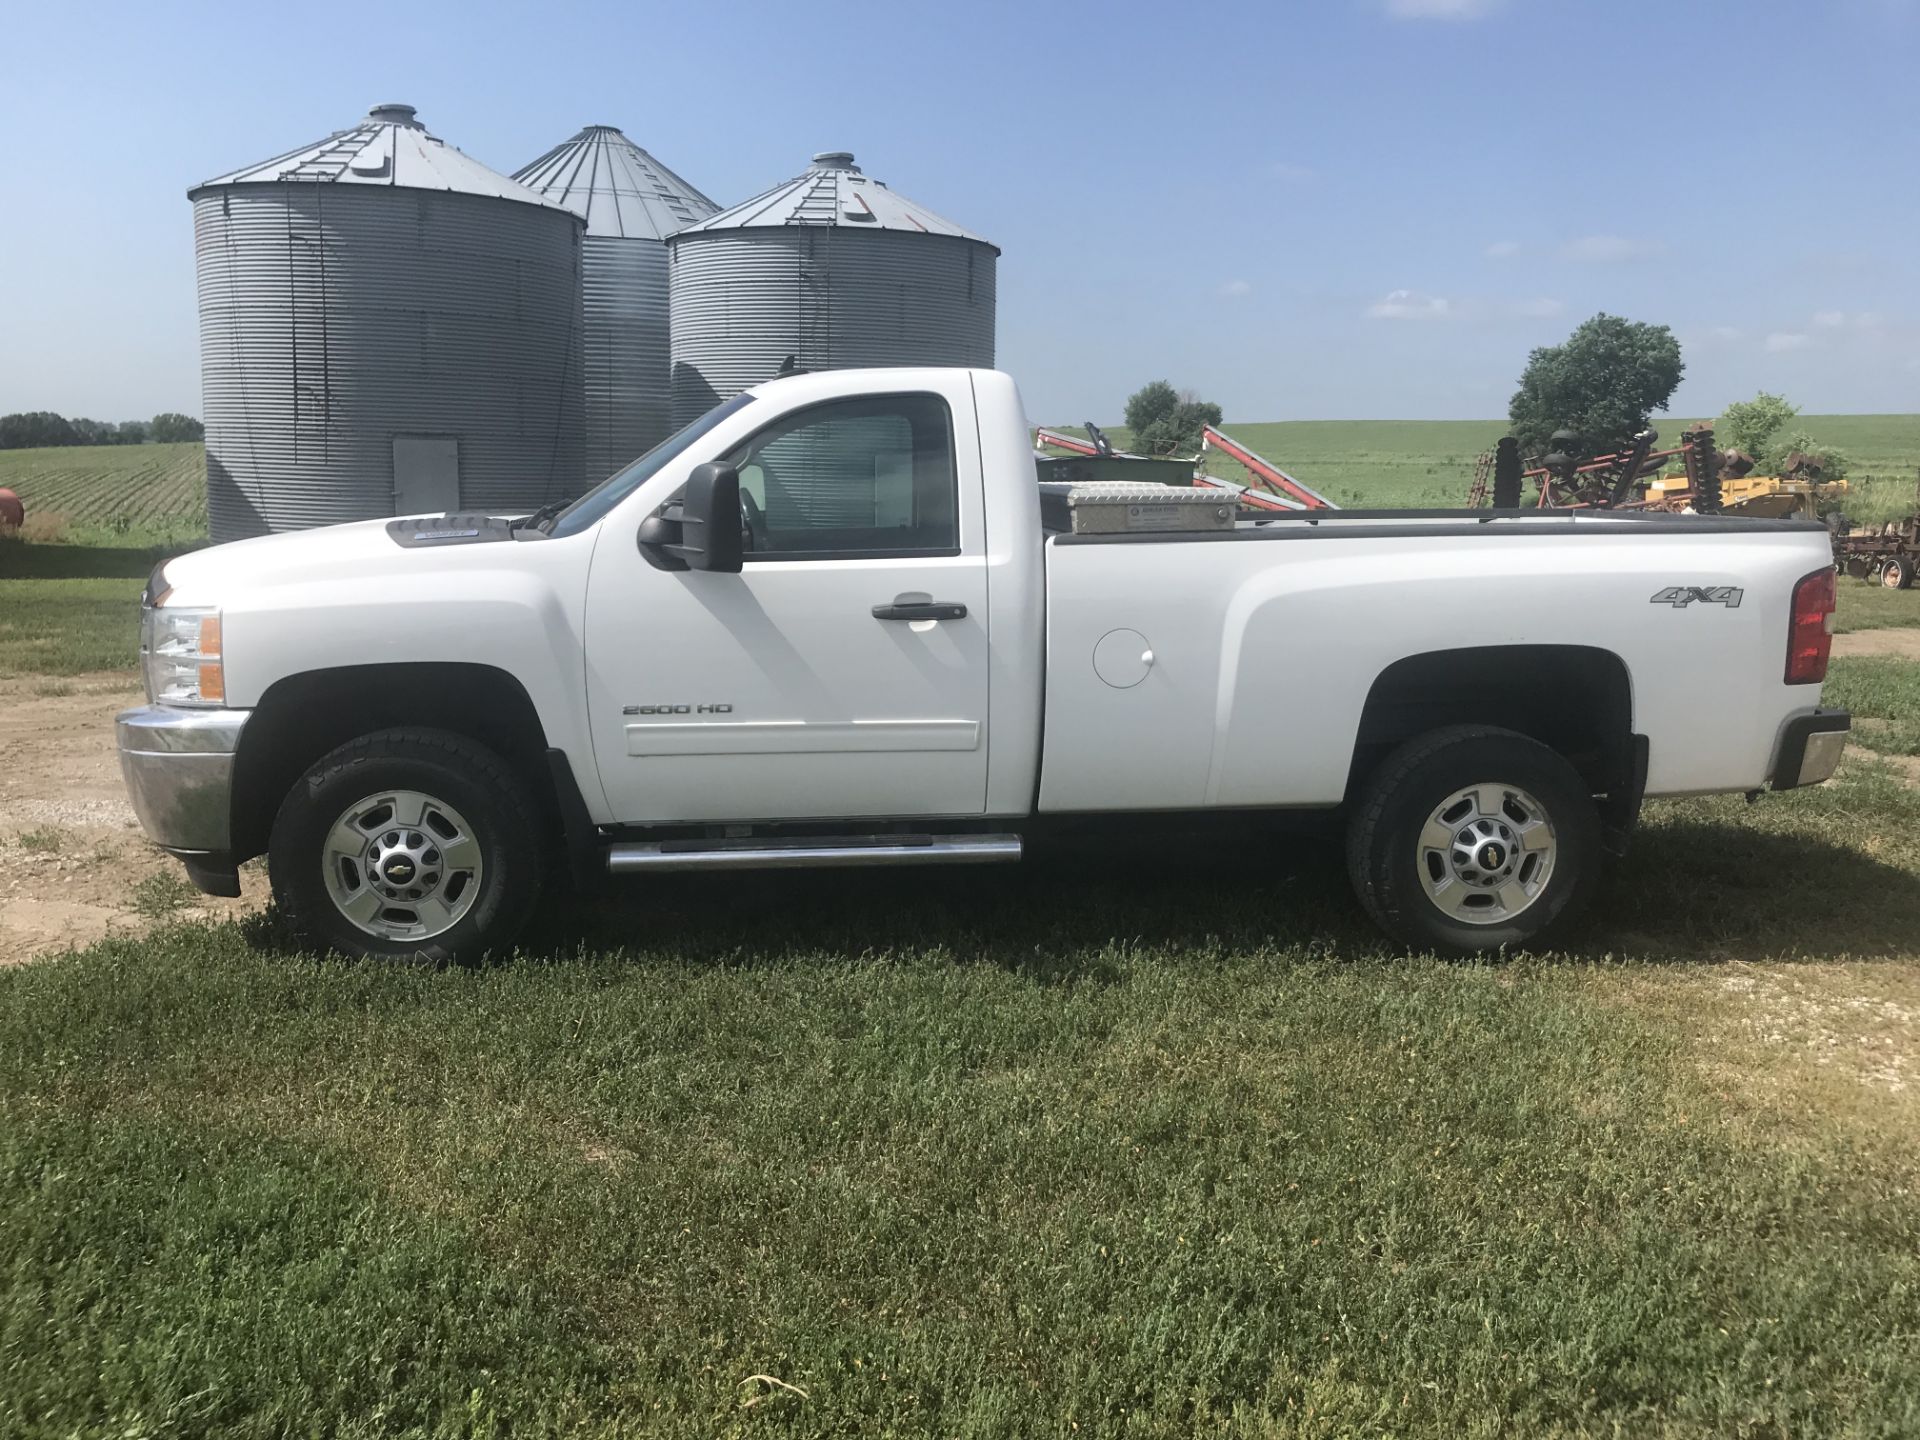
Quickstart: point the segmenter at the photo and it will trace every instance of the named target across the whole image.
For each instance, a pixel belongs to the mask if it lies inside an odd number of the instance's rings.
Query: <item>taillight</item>
[[[1819,684],[1826,678],[1832,642],[1831,626],[1836,604],[1835,570],[1830,567],[1805,576],[1796,583],[1793,591],[1785,679],[1787,684]]]

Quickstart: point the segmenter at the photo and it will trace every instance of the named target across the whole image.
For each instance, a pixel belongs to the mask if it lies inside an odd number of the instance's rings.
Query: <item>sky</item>
[[[1018,378],[1036,421],[1114,420],[1131,390],[1157,377],[1221,403],[1230,422],[1323,418],[1483,418],[1502,414],[1527,355],[1600,309],[1675,329],[1687,366],[1672,412],[1704,416],[1765,387],[1816,413],[1920,410],[1920,0],[1227,0],[1223,3],[800,3],[512,5],[481,1],[353,7],[0,1],[0,413],[43,408],[108,420],[200,409],[189,186],[352,125],[375,102],[410,102],[433,133],[500,171],[513,170],[588,123],[613,124],[724,205],[796,175],[816,150],[852,149],[866,172],[1000,245],[998,363]]]

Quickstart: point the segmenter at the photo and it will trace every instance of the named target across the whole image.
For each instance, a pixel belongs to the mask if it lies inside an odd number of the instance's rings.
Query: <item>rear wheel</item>
[[[1350,821],[1347,846],[1350,877],[1362,905],[1385,932],[1412,947],[1469,954],[1527,944],[1585,903],[1596,881],[1601,850],[1598,811],[1578,772],[1554,750],[1515,732],[1480,726],[1456,726],[1416,737],[1389,756],[1367,781]]]
[[[1880,582],[1885,588],[1905,589],[1911,587],[1915,572],[1913,561],[1903,556],[1892,556],[1887,559],[1881,571]]]
[[[400,728],[358,738],[324,757],[294,786],[278,812],[268,849],[275,900],[304,938],[346,954],[431,962],[469,959],[509,947],[538,899],[542,873],[542,838],[537,807],[516,774],[493,752],[450,732]]]

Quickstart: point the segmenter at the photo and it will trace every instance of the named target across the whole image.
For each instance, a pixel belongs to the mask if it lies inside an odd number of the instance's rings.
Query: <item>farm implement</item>
[[[1843,516],[1831,517],[1836,562],[1844,573],[1876,582],[1887,588],[1909,589],[1920,570],[1920,481],[1916,482],[1916,511],[1898,522],[1889,522],[1875,529],[1855,532]]]
[[[1509,437],[1478,458],[1468,498],[1469,507],[1522,508],[1586,508],[1742,515],[1763,518],[1816,514],[1821,504],[1845,492],[1845,481],[1822,482],[1816,466],[1804,456],[1787,475],[1753,475],[1754,461],[1742,452],[1717,448],[1712,427],[1698,426],[1684,433],[1679,446],[1655,450],[1659,434],[1651,428],[1641,432],[1627,450],[1581,462],[1571,453],[1578,437],[1564,430],[1552,436],[1552,450],[1533,468],[1522,468],[1516,442]],[[1529,480],[1537,487],[1531,500],[1523,497]],[[1662,473],[1677,461],[1678,474]]]

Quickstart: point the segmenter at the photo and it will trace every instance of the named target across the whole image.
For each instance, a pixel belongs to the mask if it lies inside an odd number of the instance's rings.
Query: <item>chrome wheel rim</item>
[[[1460,788],[1436,806],[1418,835],[1415,865],[1429,900],[1449,918],[1464,924],[1483,926],[1510,922],[1537,903],[1551,879],[1558,849],[1551,817],[1537,799],[1518,787],[1498,782],[1485,782]]]
[[[482,851],[472,826],[454,807],[418,791],[388,790],[371,795],[347,807],[328,830],[321,861],[327,892],[341,915],[362,932],[387,941],[424,941],[447,932],[469,913],[479,896],[483,877]]]

